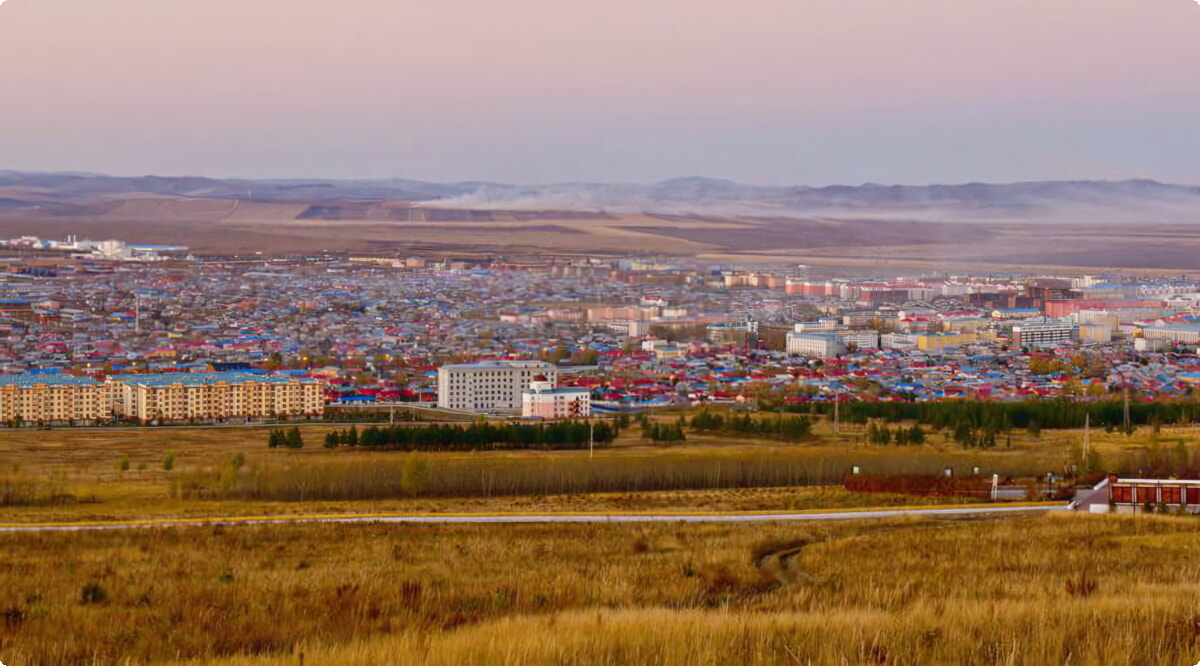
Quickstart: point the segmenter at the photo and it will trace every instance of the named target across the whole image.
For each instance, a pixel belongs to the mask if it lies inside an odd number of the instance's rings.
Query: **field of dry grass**
[[[327,512],[571,511],[592,510],[777,510],[896,504],[895,498],[871,498],[798,488],[837,485],[853,465],[868,473],[935,473],[950,465],[963,474],[978,466],[982,472],[1025,477],[1064,467],[1073,435],[1045,433],[1040,441],[1016,439],[1013,449],[986,451],[964,450],[933,435],[925,447],[864,447],[824,431],[810,443],[798,444],[694,435],[683,445],[655,447],[627,432],[612,449],[598,449],[593,460],[586,451],[487,451],[415,454],[364,450],[329,450],[319,447],[328,426],[303,427],[307,447],[301,450],[267,449],[265,429],[187,428],[123,430],[0,431],[0,484],[23,490],[26,499],[0,507],[0,522]],[[424,473],[405,486],[405,471],[419,462]],[[1097,446],[1117,448],[1097,436]]]
[[[1184,518],[1069,515],[974,521],[896,521],[807,525],[613,525],[486,527],[311,526],[179,529],[104,533],[0,535],[0,589],[4,589],[0,658],[9,664],[142,663],[184,659],[233,666],[315,663],[394,664],[801,664],[814,663],[945,664],[1050,663],[1191,664],[1200,656],[1200,521]]]

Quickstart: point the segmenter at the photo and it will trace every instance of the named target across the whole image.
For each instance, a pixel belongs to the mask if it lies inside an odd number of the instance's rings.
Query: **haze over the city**
[[[0,8],[0,169],[258,177],[389,177],[516,182],[647,181],[696,174],[764,184],[907,183],[1146,177],[1185,183],[1199,182],[1200,93],[1200,10],[1190,0],[902,0],[697,0],[686,4],[639,0],[390,1],[210,0],[206,2],[15,0]]]

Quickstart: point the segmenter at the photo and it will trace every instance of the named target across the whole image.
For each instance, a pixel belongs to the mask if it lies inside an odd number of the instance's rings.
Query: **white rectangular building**
[[[1075,326],[1068,320],[1048,320],[1040,322],[1024,322],[1012,327],[1012,341],[1014,345],[1026,347],[1038,347],[1071,342],[1076,336]]]
[[[787,334],[786,341],[787,352],[791,355],[819,358],[830,358],[847,351],[836,333],[797,333],[793,332]]]
[[[1169,325],[1147,327],[1143,329],[1143,336],[1147,339],[1157,339],[1193,345],[1200,344],[1200,324],[1173,324]]]
[[[553,364],[537,361],[488,361],[479,363],[446,365],[438,369],[438,408],[477,412],[520,412],[522,408],[522,393],[535,380],[557,383],[559,370]]]

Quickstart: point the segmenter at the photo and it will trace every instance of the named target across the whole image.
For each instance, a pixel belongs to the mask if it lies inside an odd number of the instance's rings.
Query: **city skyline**
[[[1190,158],[1200,146],[1192,121],[1200,110],[1200,95],[1190,83],[1200,77],[1200,19],[1191,1],[1136,3],[1122,0],[986,3],[916,0],[900,3],[705,0],[684,13],[663,3],[521,0],[501,6],[464,0],[433,5],[356,0],[331,9],[311,0],[181,5],[125,0],[81,6],[61,0],[5,3],[0,23],[0,86],[12,93],[0,107],[2,169],[228,177],[410,178],[435,181],[485,180],[525,184],[569,181],[644,182],[698,175],[762,184],[942,183],[1144,177],[1179,183],[1200,183],[1200,172]]]

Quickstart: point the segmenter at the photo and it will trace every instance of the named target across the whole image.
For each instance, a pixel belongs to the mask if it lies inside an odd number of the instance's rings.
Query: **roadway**
[[[786,512],[585,512],[435,514],[310,514],[197,518],[164,518],[99,521],[24,523],[0,523],[0,533],[103,531],[216,526],[235,527],[258,525],[323,524],[406,524],[479,525],[617,523],[753,523],[880,519],[898,517],[962,517],[1064,511],[1070,510],[1070,505],[1062,503],[1020,503],[1015,504],[963,505],[957,506]]]

